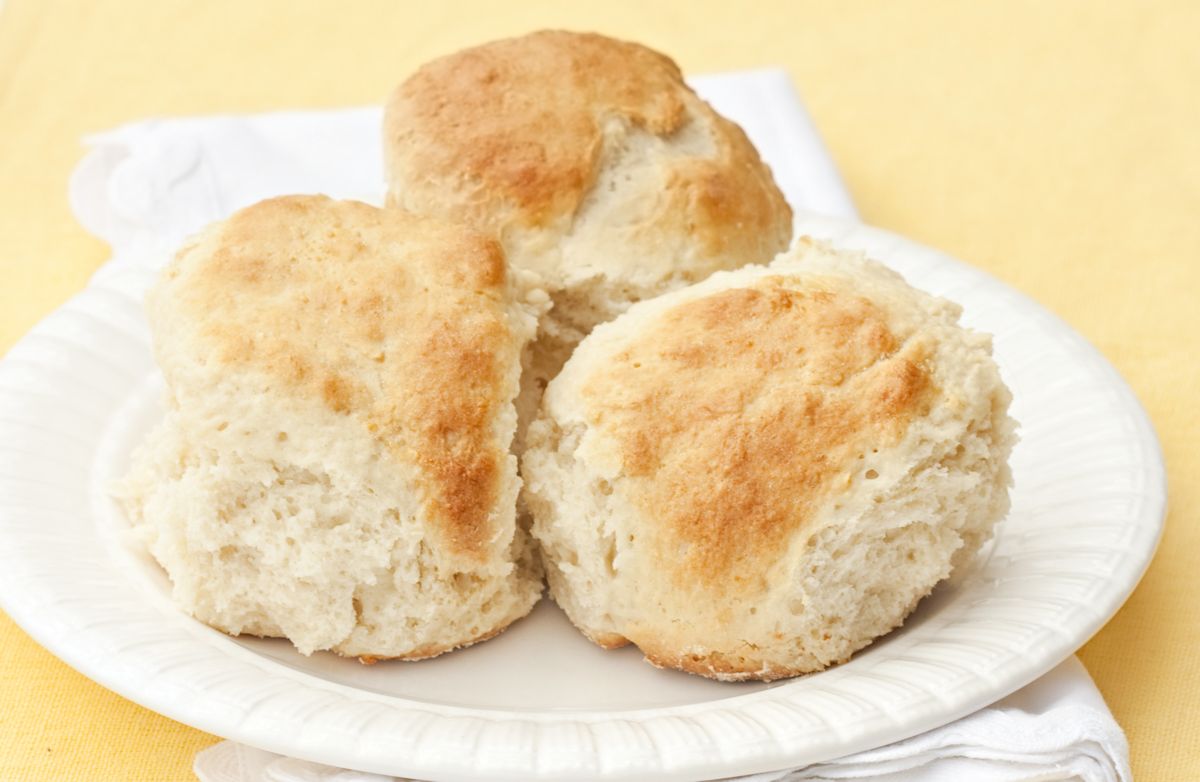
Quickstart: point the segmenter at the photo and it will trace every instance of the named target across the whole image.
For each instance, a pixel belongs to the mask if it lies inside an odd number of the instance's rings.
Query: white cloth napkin
[[[131,124],[86,139],[92,149],[75,170],[70,183],[71,206],[83,226],[112,245],[114,258],[99,269],[96,276],[118,274],[131,265],[155,267],[166,262],[183,238],[240,207],[279,193],[321,193],[379,203],[383,193],[379,107],[346,110],[153,120]],[[1127,742],[1081,663],[1072,658],[1020,692],[961,720],[895,744],[816,765],[743,778],[747,782],[859,779],[886,782],[1047,782],[1065,780],[1088,782],[1130,782]],[[786,74],[776,69],[695,78],[692,84],[713,106],[742,125],[771,167],[793,208],[848,218],[856,216],[850,198]],[[198,754],[194,769],[202,782],[382,782],[392,778],[333,768],[287,758],[232,742],[223,742]]]

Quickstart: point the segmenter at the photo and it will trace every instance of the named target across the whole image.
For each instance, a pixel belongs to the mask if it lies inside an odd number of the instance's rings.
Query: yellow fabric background
[[[591,29],[640,40],[670,53],[691,73],[781,64],[799,86],[867,222],[902,232],[986,269],[1046,304],[1094,342],[1132,383],[1162,436],[1170,475],[1172,512],[1158,557],[1130,603],[1081,653],[1128,735],[1139,780],[1200,779],[1200,625],[1194,577],[1200,570],[1200,439],[1197,296],[1200,292],[1200,4],[1186,0],[1151,2],[769,2],[610,0],[599,3],[324,3],[307,0],[176,2],[157,0],[86,2],[10,0],[0,13],[0,352],[83,284],[108,251],[73,221],[65,199],[67,176],[81,155],[82,134],[151,115],[347,106],[377,101],[419,62],[465,45],[545,26]],[[215,739],[134,705],[83,678],[43,651],[0,613],[0,779],[187,780],[192,756]]]

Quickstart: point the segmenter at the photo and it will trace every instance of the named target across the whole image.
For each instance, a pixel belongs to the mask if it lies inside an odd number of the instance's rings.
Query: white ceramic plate
[[[1013,414],[1023,425],[1013,461],[1016,484],[1011,512],[991,546],[959,584],[939,588],[899,630],[828,672],[772,685],[722,684],[649,667],[632,648],[606,653],[586,642],[548,601],[498,639],[430,661],[364,666],[326,654],[303,658],[284,641],[233,640],[183,616],[169,603],[167,579],[149,558],[123,539],[124,520],[106,494],[108,482],[123,472],[131,448],[158,417],[158,388],[139,300],[150,278],[142,271],[108,274],[39,324],[0,364],[0,598],[6,611],[39,642],[85,675],[148,708],[207,731],[287,755],[371,771],[433,779],[700,779],[750,773],[822,760],[906,737],[964,715],[1021,687],[1063,660],[1100,628],[1130,594],[1151,558],[1161,531],[1165,502],[1164,470],[1154,433],[1133,395],[1107,362],[1062,322],[1026,298],[974,269],[896,236],[843,221],[803,217],[799,229],[865,251],[902,272],[913,284],[964,304],[966,324],[995,333],[996,357],[1014,394]]]

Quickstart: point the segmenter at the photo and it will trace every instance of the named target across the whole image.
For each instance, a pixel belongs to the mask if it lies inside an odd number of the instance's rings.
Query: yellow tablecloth
[[[471,43],[546,26],[591,29],[643,41],[672,54],[689,73],[784,64],[800,87],[867,221],[901,232],[972,262],[1039,299],[1092,340],[1124,374],[1148,409],[1162,438],[1170,476],[1172,510],[1159,555],[1134,597],[1081,654],[1131,739],[1135,772],[1144,781],[1200,779],[1200,623],[1195,576],[1200,570],[1200,343],[1200,4],[1187,0],[1152,2],[759,2],[610,0],[600,3],[433,3],[210,0],[201,4],[153,0],[86,2],[10,0],[0,12],[0,352],[84,283],[108,249],[74,223],[65,200],[67,175],[80,157],[82,134],[146,116],[364,104],[378,100],[420,61]],[[187,780],[192,755],[216,739],[126,702],[57,662],[0,613],[0,779]]]

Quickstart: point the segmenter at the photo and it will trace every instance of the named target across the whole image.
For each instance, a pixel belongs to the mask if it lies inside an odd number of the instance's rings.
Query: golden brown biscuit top
[[[656,557],[684,583],[700,583],[740,591],[759,589],[767,568],[783,554],[792,535],[863,456],[901,437],[910,419],[928,409],[933,391],[923,343],[892,332],[885,311],[836,283],[792,290],[779,275],[758,279],[752,287],[723,290],[670,308],[585,382],[583,394],[590,424],[617,441],[625,473],[632,479],[633,499],[646,518],[655,520]]]
[[[507,443],[497,443],[491,427],[505,404],[505,368],[517,358],[518,347],[506,321],[504,257],[496,242],[437,220],[319,196],[292,196],[272,199],[241,210],[185,247],[165,273],[151,300],[152,325],[167,380],[178,397],[186,393],[172,367],[202,363],[215,372],[247,370],[265,378],[273,394],[321,403],[331,412],[356,419],[403,463],[415,462],[426,483],[426,508],[454,552],[481,557],[490,535],[488,519],[496,500]]]
[[[408,146],[421,157],[421,168],[433,175],[472,181],[517,207],[529,223],[542,224],[547,217],[573,213],[593,178],[601,143],[601,123],[606,115],[625,118],[655,134],[668,135],[684,122],[683,81],[677,66],[669,59],[645,47],[592,34],[545,31],[460,51],[424,65],[398,88],[388,107],[385,132],[395,147]]]
[[[787,244],[792,215],[765,166],[741,129],[715,113],[686,86],[678,67],[669,58],[640,45],[593,34],[547,31],[467,49],[424,65],[394,92],[385,115],[385,142],[392,202],[480,226],[503,236],[508,225],[566,230],[563,223],[577,214],[598,179],[606,142],[606,123],[615,122],[670,140],[689,123],[700,123],[703,151],[660,153],[661,179],[654,179],[653,193],[623,194],[645,210],[633,225],[694,235],[706,253],[718,253],[747,244],[760,252],[750,260],[766,260]]]

